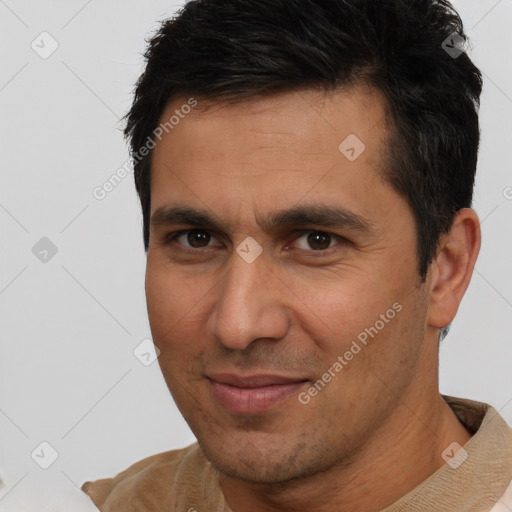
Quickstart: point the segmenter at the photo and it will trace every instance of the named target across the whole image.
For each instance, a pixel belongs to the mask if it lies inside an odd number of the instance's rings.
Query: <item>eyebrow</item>
[[[320,204],[307,204],[269,213],[266,218],[258,218],[257,223],[265,231],[270,232],[282,227],[313,225],[335,228],[344,228],[370,235],[374,230],[373,222],[343,207],[337,207]],[[202,227],[206,227],[220,231],[227,232],[229,227],[216,216],[212,215],[208,210],[199,209],[178,205],[166,207],[158,207],[151,216],[150,222],[151,226],[168,226],[180,224]]]

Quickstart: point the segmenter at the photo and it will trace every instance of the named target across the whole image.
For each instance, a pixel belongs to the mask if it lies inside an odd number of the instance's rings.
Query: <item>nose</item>
[[[207,328],[209,335],[215,338],[227,348],[243,350],[250,345],[252,341],[259,339],[269,339],[278,340],[284,337],[289,327],[289,310],[286,305],[286,288],[276,275],[270,269],[262,256],[251,263],[247,263],[234,252],[229,262],[230,266],[218,289],[218,298],[207,322]]]

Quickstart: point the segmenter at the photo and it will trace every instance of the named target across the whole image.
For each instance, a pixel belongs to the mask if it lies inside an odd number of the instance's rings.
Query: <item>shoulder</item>
[[[183,472],[201,472],[201,468],[206,462],[198,445],[194,443],[186,448],[159,453],[138,461],[114,477],[85,482],[81,488],[101,511],[107,512],[121,510],[127,512],[150,509],[154,506],[161,507],[165,502],[172,499],[170,491]],[[142,503],[149,498],[152,503]]]

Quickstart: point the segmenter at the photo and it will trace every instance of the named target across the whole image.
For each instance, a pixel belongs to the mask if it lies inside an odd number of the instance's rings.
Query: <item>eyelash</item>
[[[348,240],[340,236],[325,231],[315,230],[301,230],[296,233],[294,240],[296,240],[301,237],[312,233],[316,233],[329,236],[337,243],[325,249],[316,250],[310,249],[299,249],[297,250],[302,251],[316,255],[329,254],[332,249],[339,245],[348,243]],[[210,234],[215,239],[215,235],[210,230],[202,229],[195,229],[181,230],[176,232],[172,232],[166,235],[163,240],[163,245],[172,245],[180,236],[195,232],[205,232]],[[181,247],[193,253],[207,252],[212,246],[208,246],[201,248],[193,248],[185,245],[177,244]]]

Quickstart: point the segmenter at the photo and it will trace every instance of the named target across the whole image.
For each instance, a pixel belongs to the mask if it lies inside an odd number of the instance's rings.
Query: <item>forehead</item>
[[[183,97],[173,99],[167,104],[160,118],[160,126],[168,125],[169,130],[165,130],[163,144],[159,144],[160,150],[174,139],[189,139],[186,147],[180,147],[185,151],[194,140],[198,144],[204,144],[204,138],[213,139],[219,151],[232,146],[239,139],[248,144],[248,136],[257,143],[278,147],[282,144],[297,144],[296,149],[310,153],[316,151],[333,151],[346,137],[354,133],[367,145],[378,146],[379,139],[385,134],[386,110],[387,102],[382,94],[376,89],[359,86],[342,91],[334,92],[303,90],[229,103],[210,100],[199,100]],[[230,133],[229,139],[221,135]],[[194,107],[188,107],[193,101]],[[175,137],[165,137],[171,134]]]
[[[178,199],[224,211],[231,205],[233,214],[252,208],[256,214],[276,205],[290,206],[304,199],[328,202],[345,202],[344,206],[370,208],[369,194],[372,187],[390,188],[381,180],[379,170],[384,162],[387,133],[385,128],[386,102],[378,91],[365,88],[354,88],[344,92],[322,93],[315,91],[299,91],[231,104],[198,101],[196,106],[189,108],[191,98],[176,98],[168,104],[160,119],[161,126],[168,126],[155,148],[152,160],[151,193],[152,210]]]

